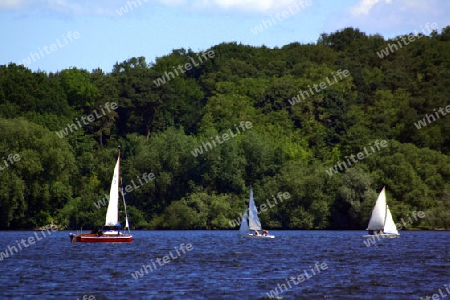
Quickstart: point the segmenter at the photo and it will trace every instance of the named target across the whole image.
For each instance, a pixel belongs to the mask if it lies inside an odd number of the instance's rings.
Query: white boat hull
[[[373,238],[371,237],[378,238],[397,238],[401,235],[397,234],[378,234],[374,235],[365,235],[361,237],[366,238]]]
[[[243,238],[259,238],[272,239],[276,237],[273,235],[262,235],[246,234],[241,234],[240,236]]]

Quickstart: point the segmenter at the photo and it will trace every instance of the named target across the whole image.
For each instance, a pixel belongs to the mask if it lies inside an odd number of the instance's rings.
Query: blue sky
[[[173,49],[183,48],[201,51],[223,42],[235,42],[254,46],[281,47],[292,42],[315,43],[321,33],[331,33],[346,27],[355,27],[368,34],[380,34],[386,38],[425,30],[426,24],[436,23],[439,29],[450,25],[450,0],[444,0],[0,0],[0,65],[12,62],[24,65],[34,71],[54,72],[71,67],[83,68],[89,71],[99,67],[105,72],[111,72],[114,64],[134,57],[145,56],[148,63],[154,62],[156,57],[170,54]],[[257,26],[263,29],[255,34]]]

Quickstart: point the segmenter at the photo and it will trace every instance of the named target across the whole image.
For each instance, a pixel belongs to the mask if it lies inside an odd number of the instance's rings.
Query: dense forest
[[[408,228],[450,228],[450,115],[450,56],[450,26],[425,34],[409,33],[390,40],[378,35],[368,35],[356,28],[347,28],[320,36],[315,44],[292,43],[281,48],[256,47],[224,42],[200,53],[180,48],[150,63],[143,57],[135,57],[114,65],[109,73],[99,69],[89,71],[75,67],[52,73],[31,70],[13,63],[0,66],[0,229],[35,228],[53,223],[69,229],[89,228],[104,224],[106,210],[105,195],[109,194],[110,184],[120,145],[122,186],[132,185],[125,196],[132,229],[232,229],[246,207],[252,185],[257,205],[272,203],[259,213],[264,228],[272,229],[365,229],[379,191],[386,186],[388,203],[395,221],[406,220],[415,212],[424,211],[425,217],[419,220],[413,219]],[[280,194],[290,195],[282,201],[274,202]]]

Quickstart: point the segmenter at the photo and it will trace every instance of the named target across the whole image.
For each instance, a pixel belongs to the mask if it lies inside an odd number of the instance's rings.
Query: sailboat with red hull
[[[125,198],[123,198],[123,202],[125,210],[126,220],[125,230],[128,228],[128,233],[123,233],[121,230],[121,225],[118,220],[119,212],[119,189],[120,167],[120,150],[115,167],[111,185],[109,201],[106,217],[105,224],[100,231],[94,233],[84,234],[83,233],[77,234],[70,233],[70,238],[72,242],[107,242],[111,243],[126,242],[131,242],[134,237],[130,233],[128,218],[126,211],[126,207]]]

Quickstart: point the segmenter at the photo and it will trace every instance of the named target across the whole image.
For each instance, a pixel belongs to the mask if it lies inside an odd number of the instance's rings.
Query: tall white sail
[[[249,230],[261,230],[261,224],[257,215],[257,209],[253,198],[253,194],[252,187],[250,189],[250,193],[249,212]]]
[[[246,209],[242,218],[239,231],[241,232],[239,233],[247,234],[247,233],[249,230],[248,220],[247,209]]]
[[[111,184],[109,200],[109,203],[107,211],[105,225],[108,226],[113,226],[117,224],[118,222],[118,210],[119,188],[119,171],[120,157],[118,157],[118,159],[114,169],[114,173]]]
[[[385,189],[383,186],[383,188],[379,195],[372,213],[368,226],[367,230],[383,230],[384,228],[386,217],[386,202]]]
[[[389,234],[398,234],[398,231],[394,222],[392,216],[388,207],[386,205],[386,221],[384,227],[384,233]]]

